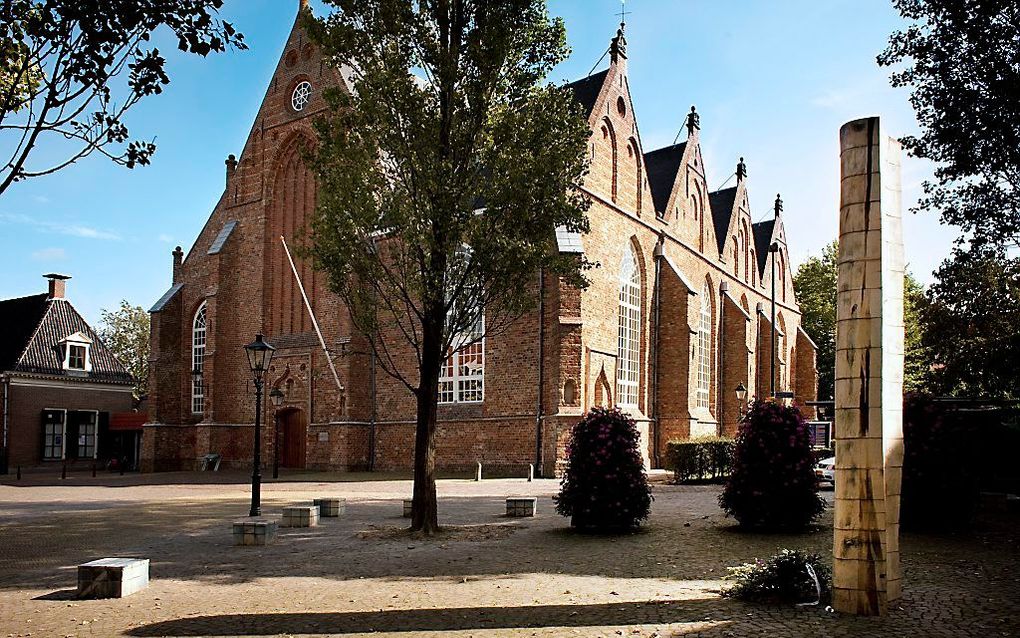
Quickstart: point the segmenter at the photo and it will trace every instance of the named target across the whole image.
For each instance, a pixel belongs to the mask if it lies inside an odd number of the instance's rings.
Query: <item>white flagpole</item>
[[[280,238],[293,273],[302,295],[305,304],[325,355],[334,379],[341,394],[346,390],[340,380],[332,359],[313,311],[289,249],[284,237],[281,234]]]

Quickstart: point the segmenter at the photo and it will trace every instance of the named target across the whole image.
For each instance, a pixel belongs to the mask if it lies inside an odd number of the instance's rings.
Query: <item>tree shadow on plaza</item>
[[[603,604],[545,605],[506,607],[473,607],[345,612],[318,612],[206,615],[152,623],[127,630],[126,635],[144,637],[167,636],[261,636],[299,634],[353,634],[379,632],[413,633],[427,632],[513,629],[537,629],[550,627],[579,628],[584,627],[699,623],[699,635],[715,635],[707,629],[722,630],[740,615],[740,605],[729,605],[725,612],[718,600],[685,600],[611,603]]]

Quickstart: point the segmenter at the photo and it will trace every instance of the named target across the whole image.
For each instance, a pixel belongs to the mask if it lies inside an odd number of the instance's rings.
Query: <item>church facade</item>
[[[578,187],[591,199],[589,234],[556,233],[557,247],[598,263],[584,292],[537,273],[533,285],[541,291],[541,306],[509,329],[453,355],[443,370],[438,418],[437,465],[449,469],[473,468],[478,462],[497,471],[520,472],[533,463],[539,475],[553,475],[562,459],[570,427],[593,405],[618,405],[638,421],[649,466],[662,467],[667,441],[697,436],[734,433],[743,408],[734,389],[746,387],[748,398],[786,391],[800,403],[816,398],[815,348],[801,327],[779,202],[768,220],[754,224],[748,202],[746,168],[739,162],[735,187],[709,191],[699,141],[699,118],[693,108],[686,121],[688,137],[684,143],[650,151],[643,149],[628,85],[626,44],[621,30],[612,43],[610,68],[569,85],[591,124],[591,172]],[[196,469],[206,454],[219,454],[226,466],[248,467],[253,448],[254,394],[243,346],[261,332],[277,349],[265,386],[283,392],[283,405],[264,404],[264,460],[277,456],[282,467],[340,470],[400,470],[412,467],[415,401],[403,385],[385,375],[364,351],[341,302],[329,290],[325,276],[294,255],[293,266],[280,237],[294,247],[304,238],[316,203],[316,183],[301,159],[301,146],[313,143],[312,121],[324,111],[323,88],[344,85],[342,73],[325,64],[296,22],[242,152],[226,161],[226,188],[186,259],[179,248],[173,252],[173,285],[152,308],[150,414],[142,438],[142,470]],[[772,321],[772,285],[775,289],[775,327]]]

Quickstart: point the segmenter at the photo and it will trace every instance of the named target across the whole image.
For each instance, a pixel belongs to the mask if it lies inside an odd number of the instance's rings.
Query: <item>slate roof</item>
[[[768,250],[773,236],[775,223],[775,219],[771,219],[752,224],[752,232],[758,265],[759,276],[762,277],[768,260]]]
[[[0,322],[5,326],[4,331],[0,335],[0,371],[10,370],[21,356],[45,313],[47,308],[48,294],[45,293],[31,296],[0,301]]]
[[[221,252],[225,244],[238,224],[238,220],[231,220],[226,222],[212,244],[207,253],[209,255],[215,255]]]
[[[166,291],[161,298],[156,301],[154,305],[150,308],[149,312],[154,313],[162,311],[166,305],[183,287],[184,284],[174,284],[171,288]]]
[[[571,89],[577,102],[582,106],[585,116],[590,116],[609,71],[607,70],[589,76],[568,84],[565,86]]]
[[[726,244],[727,234],[731,220],[737,190],[737,186],[717,191],[709,194],[709,201],[712,212],[714,226],[719,252],[723,252]]]
[[[13,327],[2,335],[0,367],[5,371],[79,378],[86,380],[128,384],[133,382],[131,376],[113,354],[104,345],[96,333],[66,299],[50,299],[46,293],[34,296],[0,302],[0,314],[5,324]],[[79,331],[91,340],[90,355],[92,369],[89,373],[64,370],[60,342]],[[9,353],[17,351],[12,358]]]
[[[570,231],[564,226],[556,227],[556,237],[559,253],[583,254],[584,251],[580,232]]]
[[[665,214],[669,199],[673,189],[686,147],[686,142],[648,152],[644,156],[645,166],[654,206],[657,212]]]

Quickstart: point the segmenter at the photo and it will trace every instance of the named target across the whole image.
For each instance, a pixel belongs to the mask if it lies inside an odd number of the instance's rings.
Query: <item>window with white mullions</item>
[[[207,307],[204,302],[194,316],[192,336],[192,412],[196,414],[204,413],[205,405],[203,372],[207,338]]]
[[[442,367],[439,383],[439,403],[475,403],[484,401],[484,336],[485,326],[484,312],[479,314],[473,327],[456,338],[449,355]]]
[[[634,408],[638,403],[640,372],[641,297],[641,277],[638,263],[631,247],[628,246],[621,263],[619,285],[618,350],[616,387],[617,405]]]
[[[696,391],[696,407],[709,409],[710,405],[712,327],[711,289],[707,283],[702,292],[701,306],[697,339],[696,361],[697,365],[696,372],[697,376]]]

